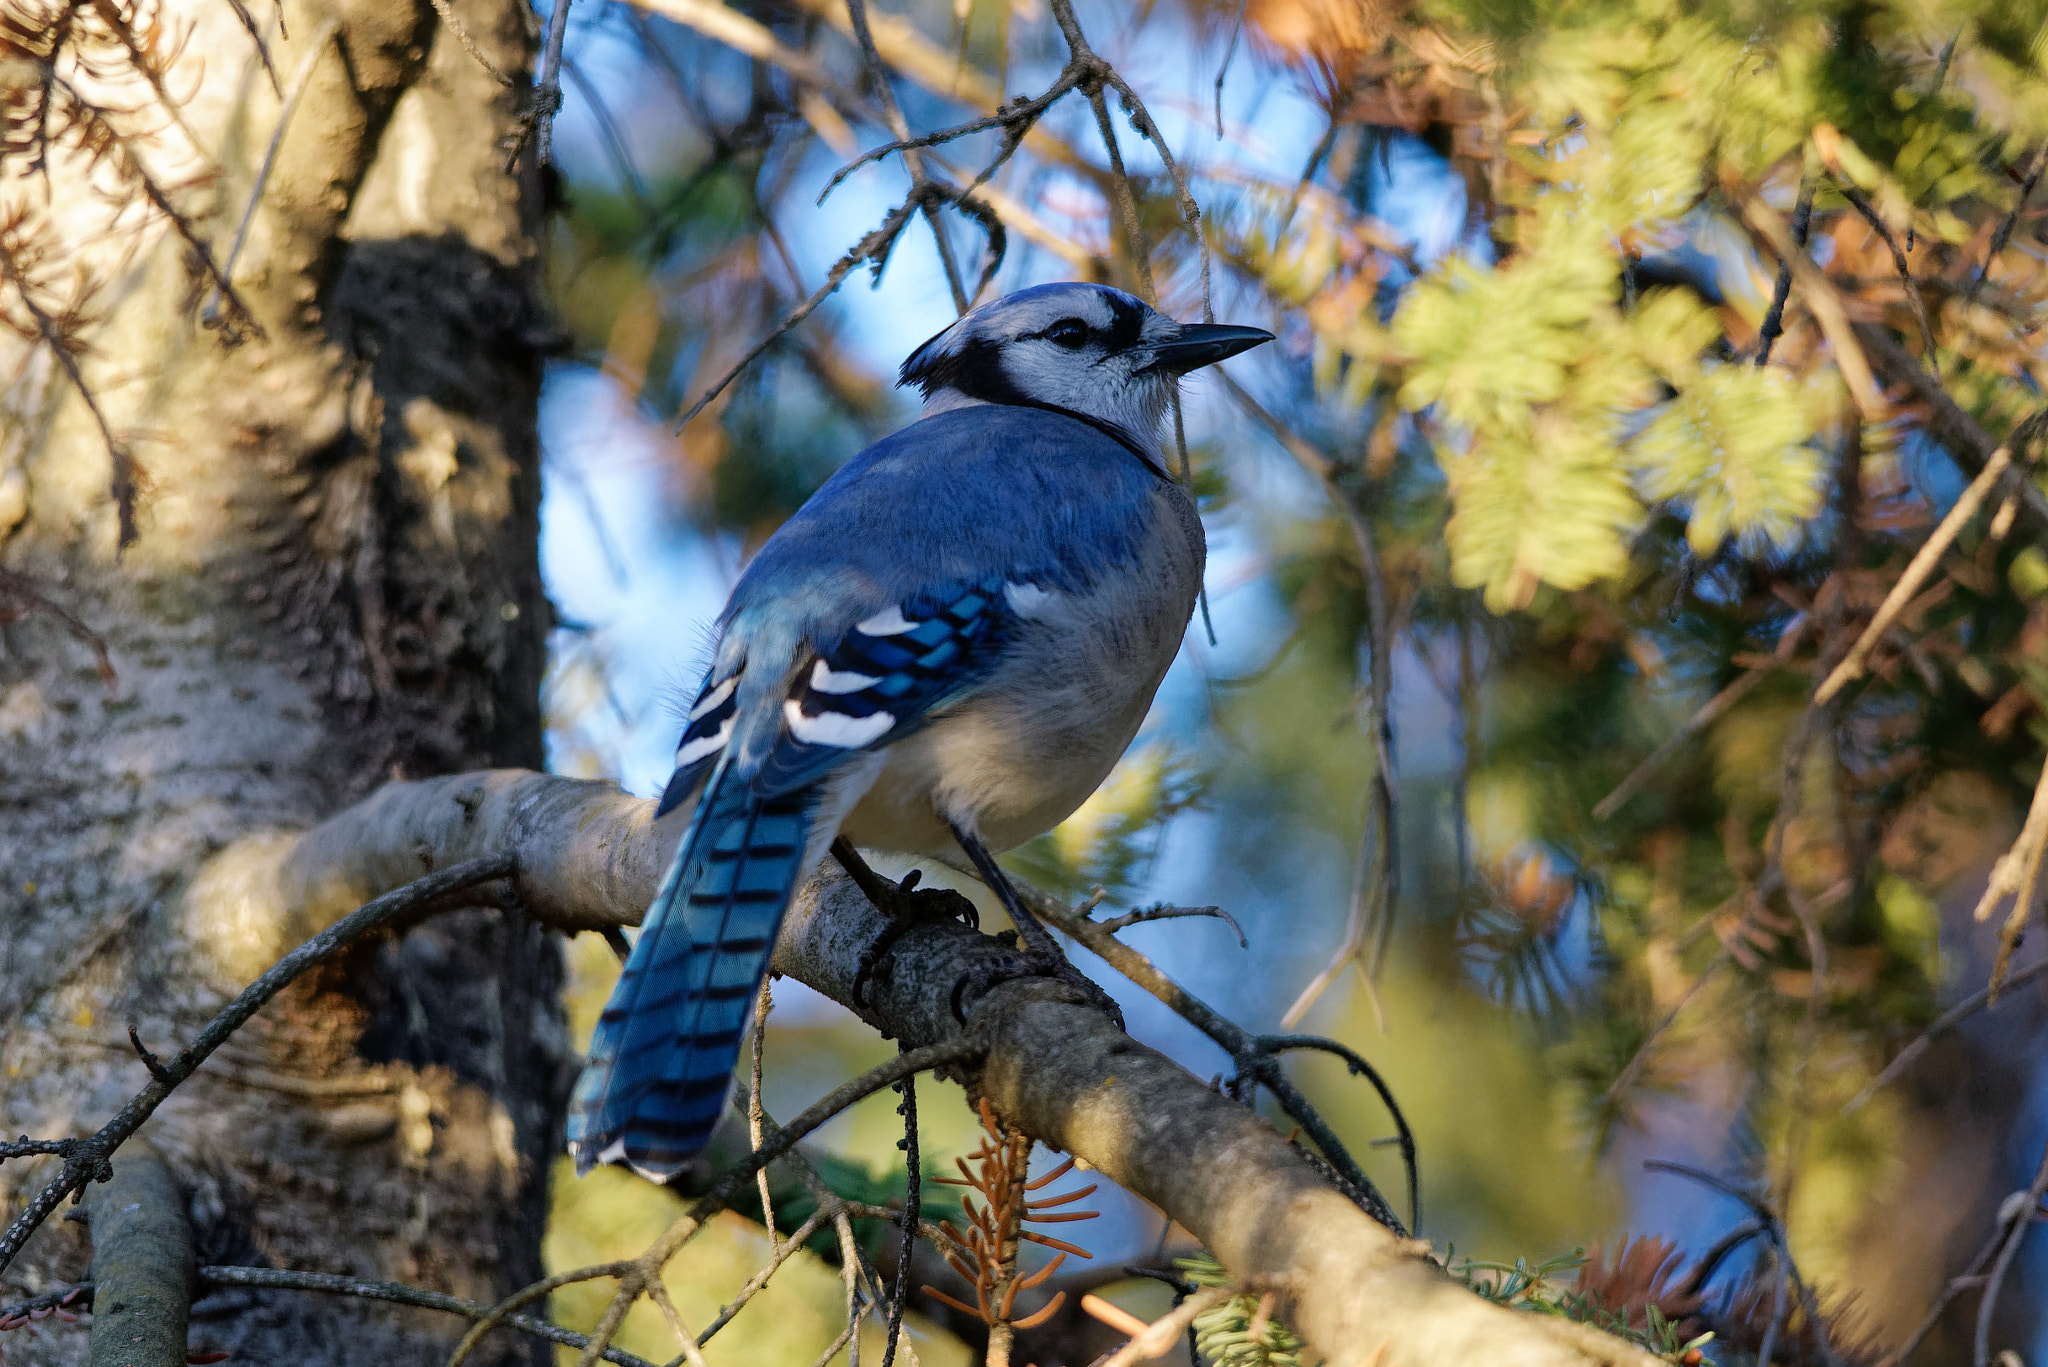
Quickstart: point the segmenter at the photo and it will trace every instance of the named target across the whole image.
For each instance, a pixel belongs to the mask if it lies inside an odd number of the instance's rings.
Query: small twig
[[[1825,703],[1850,682],[1862,676],[1873,649],[1935,569],[1963,527],[1978,510],[2011,463],[2013,451],[2030,445],[2048,424],[2048,410],[2022,421],[2005,443],[1994,452],[1910,562],[1854,645],[1814,694],[1815,703]]]
[[[1225,79],[1232,63],[1240,40],[1248,6],[1248,0],[1239,0],[1236,14],[1223,58],[1214,81],[1214,113],[1217,138],[1223,138],[1224,132],[1222,101]]]
[[[1000,127],[1005,131],[1006,140],[1021,144],[1023,135],[1051,105],[1080,85],[1082,71],[1071,63],[1044,93],[1032,98],[1019,98],[990,115],[926,135],[900,138],[872,149],[837,169],[815,201],[820,204],[853,172],[893,154],[933,148],[970,135]]]
[[[2009,1220],[2010,1224],[1987,1279],[1979,1306],[1974,1339],[1974,1367],[1990,1367],[1990,1337],[1994,1315],[2003,1284],[2028,1230],[2039,1212],[2044,1195],[2048,1195],[2048,1149],[2044,1149],[2043,1156],[2030,1186],[2022,1193],[2013,1193],[2020,1200],[2008,1199],[2007,1209],[2001,1211],[2002,1220]]]
[[[1833,1367],[1839,1361],[1830,1343],[1826,1320],[1820,1313],[1817,1298],[1799,1272],[1792,1257],[1785,1228],[1774,1209],[1748,1189],[1697,1168],[1679,1163],[1655,1159],[1643,1162],[1644,1170],[1667,1172],[1691,1180],[1742,1202],[1765,1228],[1779,1258],[1782,1272],[1771,1325],[1756,1359],[1760,1365],[1770,1362],[1769,1344],[1783,1321],[1783,1294],[1786,1280],[1797,1294],[1801,1309],[1817,1341],[1823,1361]]]
[[[210,291],[200,315],[204,326],[215,329],[224,325],[222,285],[231,278],[258,205],[261,201],[288,126],[329,43],[339,30],[339,21],[330,17],[320,27],[294,72],[289,90],[283,96],[278,116],[220,271],[220,281]]]
[[[892,209],[881,225],[870,232],[836,262],[817,291],[784,318],[719,379],[686,409],[673,428],[680,431],[774,344],[804,320],[835,291],[852,271],[863,262],[872,262],[877,270],[884,264],[898,237],[918,207],[915,195]]]
[[[552,119],[562,105],[560,82],[563,45],[571,0],[554,0],[544,41],[538,82],[530,95],[531,105],[521,118],[504,166],[505,173],[510,174],[528,142],[534,145],[536,166],[546,166],[552,159]]]
[[[1221,380],[1239,407],[1267,430],[1305,471],[1317,480],[1351,532],[1367,596],[1369,661],[1368,736],[1374,748],[1375,768],[1371,789],[1371,855],[1369,876],[1361,877],[1354,889],[1345,938],[1322,971],[1305,987],[1281,1018],[1283,1026],[1293,1027],[1357,954],[1370,932],[1373,937],[1372,957],[1365,966],[1368,984],[1376,981],[1392,933],[1399,896],[1398,795],[1394,782],[1391,682],[1392,610],[1385,575],[1371,524],[1360,502],[1340,482],[1335,462],[1290,430],[1226,373]]]
[[[1700,973],[1660,1022],[1651,1030],[1603,1094],[1602,1102],[1607,1105],[1614,1105],[1626,1094],[1647,1064],[1652,1051],[1672,1026],[1680,1014],[1700,993],[1711,978],[1733,957],[1725,945]]]
[[[609,107],[594,84],[587,78],[573,59],[564,57],[563,72],[575,83],[594,116],[611,161],[623,177],[627,192],[631,197],[643,221],[651,224],[659,221],[660,214],[649,197],[642,177],[632,158],[630,149]]]
[[[904,1138],[898,1142],[906,1157],[906,1184],[898,1269],[890,1295],[882,1367],[893,1367],[901,1334],[921,1213],[921,1164],[914,1078],[907,1078],[897,1086],[902,1099],[897,1109],[904,1121]]]
[[[2008,852],[1994,864],[1985,890],[1974,911],[1974,919],[1982,923],[2006,895],[2014,896],[2014,905],[2001,932],[1988,990],[1995,1001],[2033,902],[2033,895],[2048,843],[2048,764],[2044,764],[2021,832]]]
[[[1982,1284],[1981,1271],[2003,1244],[2002,1231],[1995,1231],[1982,1246],[1962,1274],[1950,1278],[1911,1335],[1877,1362],[1872,1367],[1897,1367],[1907,1359],[1934,1328],[1954,1300],[1965,1291]]]
[[[235,1266],[208,1266],[198,1269],[197,1278],[201,1284],[266,1289],[286,1289],[336,1294],[446,1312],[477,1319],[492,1308],[482,1303],[399,1283],[363,1280],[342,1275]],[[508,1327],[540,1339],[579,1349],[587,1345],[587,1336],[547,1321],[524,1315],[510,1315],[501,1321]],[[657,1367],[653,1363],[620,1349],[606,1349],[604,1360],[625,1367]]]
[[[1418,1151],[1413,1133],[1389,1086],[1375,1068],[1359,1054],[1338,1042],[1320,1036],[1284,1035],[1260,1037],[1258,1043],[1263,1052],[1277,1053],[1289,1050],[1314,1050],[1330,1053],[1344,1060],[1353,1075],[1366,1077],[1380,1097],[1397,1128],[1396,1142],[1401,1152],[1407,1174],[1410,1211],[1409,1231],[1412,1236],[1420,1236]]]
[[[4,278],[36,325],[42,341],[66,373],[101,433],[111,461],[110,489],[117,516],[117,548],[124,550],[139,538],[136,508],[139,486],[144,482],[133,456],[125,443],[116,437],[94,393],[85,382],[72,339],[32,296],[32,284],[4,242],[0,242],[0,278]]]
[[[273,88],[273,93],[281,97],[282,88],[258,22],[242,0],[229,0],[230,6],[249,35],[256,49],[259,61],[266,73]]]
[[[1775,340],[1783,334],[1783,316],[1789,297],[1792,280],[1792,269],[1789,261],[1780,261],[1772,298],[1759,332],[1759,350],[1755,364],[1759,367],[1767,365]],[[1802,185],[1791,225],[1793,240],[1802,251],[1808,242],[1815,186],[1809,182]]]
[[[1205,1287],[1187,1298],[1166,1315],[1155,1321],[1113,1354],[1099,1363],[1098,1367],[1133,1367],[1136,1363],[1158,1357],[1169,1351],[1184,1331],[1205,1311],[1235,1296],[1234,1286]]]
[[[764,1115],[761,1099],[763,1080],[763,1057],[767,1021],[772,1009],[772,975],[764,975],[757,994],[755,1025],[751,1047],[750,1083],[747,1104],[750,1143],[755,1150],[762,1148]],[[756,1174],[762,1209],[762,1223],[772,1238],[775,1224],[768,1172],[765,1166]]]
[[[1132,925],[1154,921],[1195,917],[1219,919],[1228,924],[1239,940],[1241,948],[1248,948],[1248,940],[1241,926],[1229,912],[1217,906],[1181,907],[1160,904],[1106,919],[1096,923],[1107,933],[1115,934]]]
[[[1837,187],[1884,242],[1891,254],[1896,272],[1903,286],[1921,336],[1924,350],[1924,360],[1931,374],[1938,380],[1940,374],[1936,340],[1929,315],[1906,255],[1877,211],[1862,192],[1846,182],[1838,182]]]
[[[1928,407],[1925,429],[1946,450],[1966,474],[1978,473],[2000,444],[1969,414],[1880,325],[1854,324],[1855,335],[1885,383],[1910,389],[1913,400]],[[2029,529],[2038,537],[2048,537],[2048,495],[2034,481],[2023,479],[2012,482]]]
[[[1965,306],[1973,304],[1986,281],[1993,266],[2006,247],[2017,224],[2024,212],[2030,197],[2048,166],[2048,143],[2044,143],[2036,152],[2025,174],[2018,199],[2013,208],[2000,225],[1989,246],[1984,263],[1972,281],[1964,296]]]
[[[92,651],[103,686],[112,692],[119,682],[105,640],[81,619],[45,595],[28,576],[0,567],[0,623],[18,620],[30,611],[40,611],[53,616]]]
[[[1860,417],[1867,422],[1881,421],[1888,415],[1885,402],[1872,377],[1870,367],[1849,320],[1840,291],[1800,245],[1785,219],[1754,193],[1741,195],[1737,206],[1742,220],[1751,231],[1789,270],[1803,291],[1803,300],[1833,350],[1835,363]]]
[[[927,170],[920,150],[906,147],[902,154],[913,180],[913,198],[917,198],[934,239],[958,313],[963,315],[971,304],[950,241],[946,236],[937,211],[936,196],[929,192],[940,189]],[[894,94],[890,73],[877,50],[866,13],[865,0],[845,0],[849,19],[889,127],[900,142],[909,140],[908,127]]]
[[[1861,1108],[1879,1091],[1894,1081],[1932,1046],[1933,1042],[1975,1012],[1995,1003],[1996,996],[2002,991],[2016,988],[2048,971],[2048,958],[2015,973],[1996,988],[1988,986],[1975,992],[1939,1017],[1908,1045],[1869,1083],[1843,1106],[1840,1113],[1846,1116]]]
[[[1772,666],[1758,666],[1745,672],[1723,688],[1697,710],[1592,809],[1593,818],[1603,821],[1612,817],[1696,734],[1724,714],[1766,678]]]
[[[82,1141],[75,1139],[49,1141],[31,1140],[25,1133],[16,1141],[0,1143],[0,1163],[10,1159],[38,1156],[52,1156],[69,1157]]]
[[[498,84],[509,88],[516,84],[513,78],[501,69],[483,52],[464,23],[454,11],[450,0],[430,0],[442,23],[456,38],[471,58]]]
[[[178,1085],[189,1078],[211,1054],[276,995],[301,974],[364,935],[405,914],[431,905],[482,883],[509,876],[516,868],[516,857],[508,853],[472,860],[421,878],[369,902],[282,957],[204,1027],[191,1045],[163,1064],[164,1071],[97,1132],[78,1143],[59,1175],[43,1188],[0,1237],[0,1270],[9,1265],[30,1236],[66,1197],[82,1190],[89,1181],[105,1180],[112,1154],[146,1121]]]
[[[1162,973],[1150,960],[1071,908],[1033,889],[1018,887],[1019,895],[1029,902],[1033,912],[1079,942],[1221,1045],[1236,1060],[1241,1071],[1269,1089],[1286,1113],[1305,1130],[1323,1152],[1339,1186],[1374,1219],[1400,1234],[1406,1233],[1396,1215],[1316,1110],[1288,1079],[1270,1050],[1261,1050],[1262,1038],[1242,1029]]]

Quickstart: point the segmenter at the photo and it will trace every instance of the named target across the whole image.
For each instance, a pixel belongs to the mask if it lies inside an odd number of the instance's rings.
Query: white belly
[[[1203,553],[1199,523],[1181,491],[1162,484],[1152,531],[1139,562],[1144,570],[1106,584],[1086,598],[1057,593],[1021,607],[1026,624],[999,673],[970,698],[938,714],[924,730],[888,747],[877,778],[840,828],[858,846],[934,855],[956,849],[947,821],[972,829],[994,850],[1012,848],[1059,824],[1099,786],[1135,736],[1184,635],[1199,587]]]

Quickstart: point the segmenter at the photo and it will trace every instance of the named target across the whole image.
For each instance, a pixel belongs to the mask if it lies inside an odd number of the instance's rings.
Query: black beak
[[[1179,375],[1216,363],[1258,345],[1274,340],[1273,334],[1258,328],[1221,324],[1184,324],[1172,338],[1151,345],[1150,349],[1154,358],[1150,367],[1163,370]]]

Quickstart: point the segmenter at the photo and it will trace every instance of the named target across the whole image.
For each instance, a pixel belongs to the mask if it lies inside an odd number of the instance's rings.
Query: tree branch
[[[953,988],[964,975],[1009,959],[1005,944],[952,921],[921,924],[905,931],[867,977],[859,1005],[852,990],[867,954],[891,926],[848,879],[829,872],[803,888],[787,919],[773,966],[841,1002],[912,1051],[961,1041],[972,1030],[988,1048],[979,1072],[964,1079],[1007,1119],[1151,1201],[1205,1242],[1236,1278],[1278,1289],[1302,1332],[1337,1364],[1358,1363],[1387,1341],[1377,1367],[1468,1361],[1547,1367],[1597,1363],[1643,1367],[1654,1360],[1612,1336],[1566,1321],[1522,1315],[1486,1303],[1453,1281],[1418,1242],[1403,1240],[1372,1220],[1259,1117],[1113,1026],[1065,986],[1043,978],[1006,981],[974,1002],[965,1025],[951,1014]],[[424,858],[442,864],[497,850],[516,856],[516,890],[529,915],[562,929],[595,929],[638,922],[687,813],[653,822],[651,805],[602,784],[503,770],[391,785],[298,838],[245,841],[218,854],[194,889],[225,885],[213,866],[225,863],[245,907],[269,906],[282,927],[306,934],[340,909],[414,874]]]
[[[94,1310],[89,1339],[91,1367],[184,1367],[196,1261],[184,1197],[161,1160],[146,1150],[124,1151],[112,1164],[112,1180],[94,1189],[87,1201],[93,1249],[90,1275],[95,1287]]]

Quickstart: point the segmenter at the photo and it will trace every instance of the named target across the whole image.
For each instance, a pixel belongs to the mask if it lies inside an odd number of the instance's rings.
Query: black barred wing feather
[[[893,742],[922,728],[933,710],[975,685],[992,669],[1004,643],[1011,614],[1002,581],[994,580],[968,589],[927,596],[887,609],[857,624],[801,674],[784,705],[783,738],[754,778],[755,791],[765,796],[785,792],[814,781],[853,752]]]
[[[656,817],[663,816],[686,800],[707,778],[733,733],[737,711],[737,689],[743,664],[707,681],[688,714],[686,728],[679,744],[675,769],[657,806]]]

